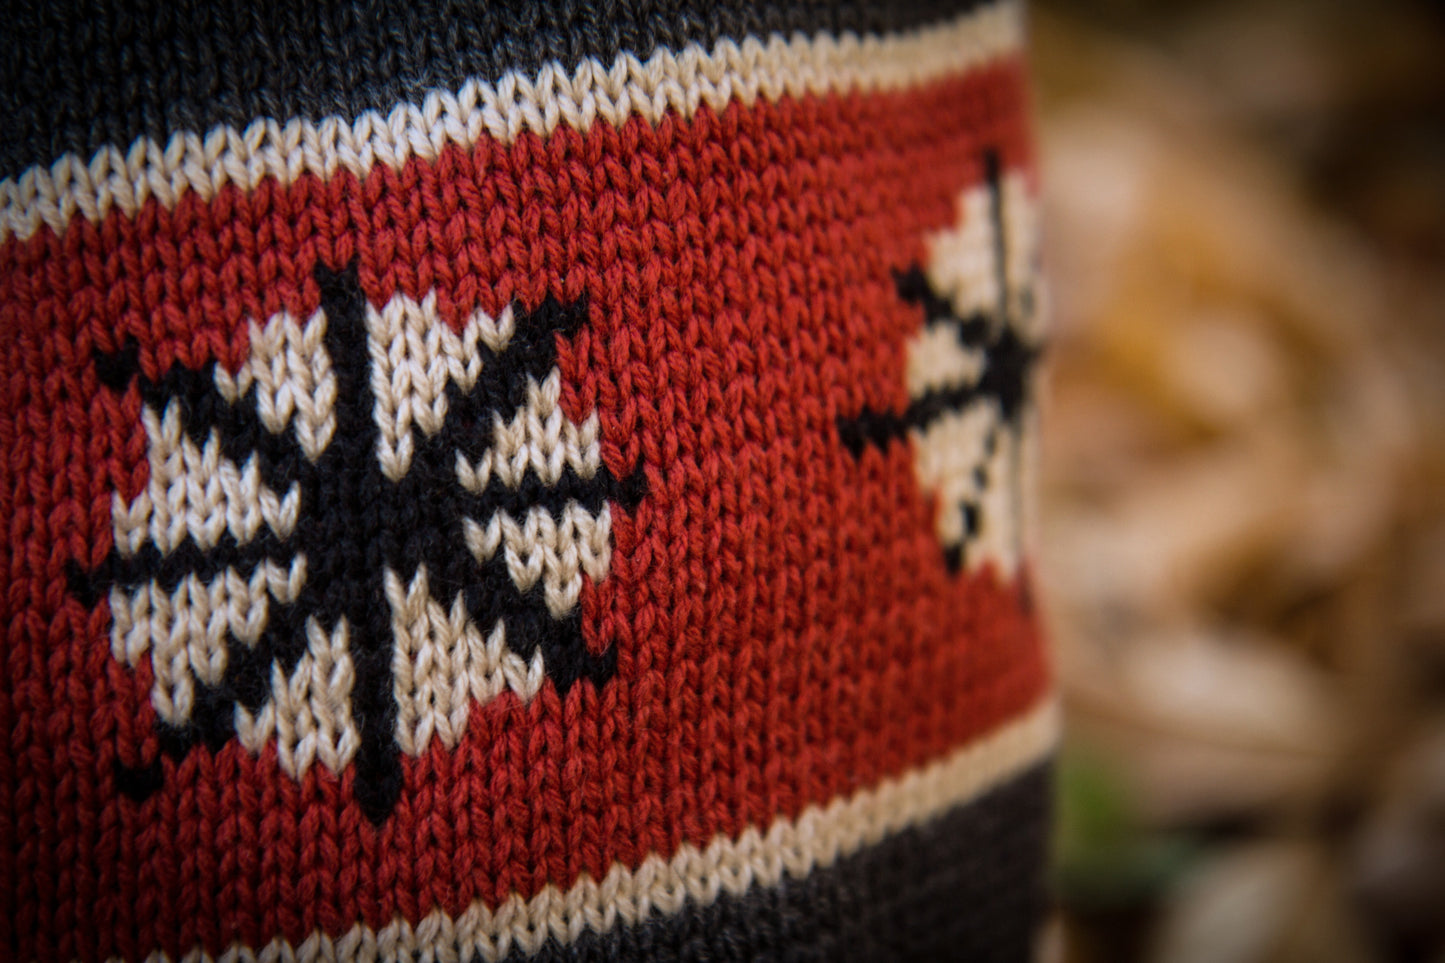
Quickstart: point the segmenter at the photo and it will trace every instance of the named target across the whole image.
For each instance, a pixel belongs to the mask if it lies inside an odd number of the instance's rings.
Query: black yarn
[[[677,916],[654,916],[641,925],[621,926],[602,935],[589,931],[567,947],[549,940],[535,956],[516,951],[506,959],[520,963],[610,963],[633,960],[675,963],[876,963],[948,963],[1024,963],[1031,958],[1035,929],[1047,905],[1044,879],[1051,784],[1049,767],[1043,765],[920,827],[908,830],[798,880],[787,876],[778,886],[754,889],[741,896],[722,896],[708,907],[688,903]]]
[[[128,558],[113,550],[94,573],[72,568],[69,582],[80,601],[92,604],[113,585],[132,589],[153,580],[167,591],[191,574],[208,580],[232,568],[245,577],[263,560],[287,566],[300,553],[307,559],[306,585],[290,605],[271,600],[267,624],[254,648],[228,638],[226,676],[217,688],[198,687],[190,723],[182,729],[159,722],[161,749],[179,759],[199,744],[217,750],[232,737],[235,705],[254,712],[269,699],[272,661],[289,674],[307,649],[306,622],[314,617],[326,631],[345,617],[356,675],[351,708],[361,736],[355,790],[368,817],[380,823],[389,815],[401,789],[401,771],[393,736],[392,627],[383,581],[388,567],[406,583],[425,564],[434,596],[448,600],[460,591],[469,613],[484,632],[504,620],[508,647],[527,660],[540,648],[548,675],[563,695],[581,678],[601,686],[616,672],[616,653],[591,654],[584,644],[579,611],[559,620],[548,611],[540,582],[524,593],[516,588],[500,555],[479,566],[465,546],[463,520],[542,506],[556,515],[571,500],[596,513],[608,500],[633,508],[645,490],[640,467],[619,481],[603,465],[591,480],[568,469],[558,486],[547,486],[529,475],[518,490],[493,482],[478,496],[462,489],[455,475],[456,452],[479,454],[490,446],[494,410],[506,418],[526,400],[528,378],[543,380],[554,366],[557,340],[572,336],[587,317],[586,303],[548,300],[534,310],[517,313],[515,331],[504,353],[486,358],[477,384],[468,392],[449,382],[447,418],[437,435],[417,441],[409,472],[394,482],[380,470],[364,315],[365,303],[354,264],[337,273],[318,264],[315,272],[327,321],[325,341],[337,382],[336,431],[315,463],[305,458],[289,432],[274,435],[259,422],[253,389],[232,405],[215,390],[214,362],[197,371],[177,365],[154,382],[140,372],[136,345],[97,358],[98,375],[114,391],[136,382],[144,402],[160,413],[172,402],[180,403],[185,430],[200,445],[215,431],[225,455],[240,466],[254,458],[264,483],[282,496],[294,485],[300,487],[301,507],[295,531],[282,540],[267,528],[242,546],[227,532],[216,546],[203,550],[189,538],[167,556],[148,543]],[[142,797],[160,786],[158,778],[135,771],[121,780],[131,796]]]
[[[314,2],[279,0],[28,0],[8,5],[0,31],[0,122],[0,177],[16,176],[32,164],[48,164],[69,151],[87,160],[103,145],[126,149],[142,134],[164,144],[178,130],[203,134],[218,123],[244,127],[256,119],[354,117],[365,111],[418,100],[430,89],[454,89],[471,76],[492,81],[510,69],[531,73],[552,61],[570,70],[588,56],[609,63],[623,51],[645,58],[659,48],[678,49],[692,41],[710,47],[723,38],[827,32],[881,33],[918,27],[966,11],[979,0],[719,0],[613,2],[442,0]]]
[[[147,766],[132,768],[127,767],[117,761],[114,766],[118,791],[126,797],[136,801],[143,801],[160,788],[163,783],[163,768],[158,758]]]
[[[961,411],[978,401],[991,400],[997,404],[1005,422],[1014,427],[1018,426],[1027,398],[1027,380],[1039,351],[1023,342],[1011,328],[1005,328],[992,343],[985,346],[985,366],[979,381],[972,386],[930,391],[917,398],[901,413],[866,409],[854,418],[839,418],[838,425],[841,440],[855,457],[860,457],[867,446],[885,447],[891,441],[904,438],[911,429],[924,429],[944,416]]]

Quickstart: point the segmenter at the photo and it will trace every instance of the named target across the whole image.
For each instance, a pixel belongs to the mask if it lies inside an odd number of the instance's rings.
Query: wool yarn
[[[0,771],[0,956],[20,960],[1025,960],[1038,919],[1055,709],[1029,583],[1032,385],[1042,344],[1037,209],[1021,11],[1011,0],[846,0],[816,2],[162,3],[19,3],[9,17],[0,93],[0,521],[5,525]]]

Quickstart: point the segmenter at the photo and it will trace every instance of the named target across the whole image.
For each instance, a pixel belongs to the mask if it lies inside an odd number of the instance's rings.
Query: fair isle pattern
[[[313,617],[305,621],[306,650],[288,675],[277,662],[272,661],[270,697],[254,714],[243,705],[236,706],[234,724],[237,740],[251,753],[258,756],[270,740],[276,743],[278,765],[292,779],[301,779],[316,760],[335,774],[350,764],[361,745],[362,734],[354,723],[351,699],[355,676],[347,621],[341,618],[329,632]]]
[[[339,606],[324,604],[326,585],[305,596],[316,565],[293,535],[302,516],[347,512],[319,489],[294,481],[280,494],[262,478],[290,476],[284,455],[244,447],[248,410],[276,443],[292,440],[313,469],[354,474],[356,458],[375,459],[382,491],[404,484],[422,445],[442,446],[428,459],[428,481],[411,496],[448,503],[447,485],[463,492],[482,513],[441,517],[436,531],[400,533],[442,542],[431,559],[449,593],[437,596],[426,561],[384,563],[380,587],[390,610],[392,731],[370,736],[416,757],[436,735],[447,748],[456,747],[471,711],[509,690],[525,703],[537,695],[548,668],[540,645],[509,646],[506,616],[476,625],[477,608],[499,609],[496,598],[470,606],[458,586],[455,559],[471,555],[479,570],[499,565],[519,597],[534,595],[556,626],[576,625],[584,576],[596,583],[608,577],[611,555],[611,512],[587,487],[606,484],[595,412],[577,424],[561,410],[561,373],[551,361],[553,330],[518,331],[516,312],[510,303],[496,319],[477,309],[455,330],[439,315],[433,291],[418,301],[399,293],[380,308],[364,303],[364,344],[350,345],[340,322],[319,309],[302,325],[284,312],[249,326],[250,350],[236,373],[211,364],[212,397],[194,389],[171,396],[153,386],[142,392],[150,478],[145,488],[129,502],[115,495],[111,514],[118,576],[110,589],[112,653],[130,668],[149,656],[152,704],[162,724],[178,735],[196,728],[197,700],[208,693],[212,713],[232,716],[209,721],[213,745],[229,731],[254,755],[274,739],[280,768],[299,780],[316,760],[336,774],[349,765],[367,738],[352,720],[390,713],[373,698],[358,708],[352,643],[364,597]],[[273,604],[305,617],[263,651],[258,642],[288,629],[271,624]],[[510,388],[477,390],[485,368],[503,367]],[[375,546],[362,542],[327,565],[352,566]],[[361,443],[332,466],[317,466],[333,445]],[[441,439],[452,406],[464,402],[463,425]],[[347,311],[359,299],[353,287],[333,311]],[[170,380],[205,382],[204,374],[177,372]],[[265,556],[247,570],[242,556],[248,548]],[[238,658],[262,663],[238,670],[228,663]],[[369,501],[360,488],[340,500]],[[513,638],[527,627],[513,619]],[[515,336],[526,344],[509,354]]]
[[[1035,345],[1043,339],[1046,319],[1040,300],[1040,214],[1035,180],[1021,170],[987,173],[985,182],[962,191],[957,200],[956,225],[930,236],[927,275],[936,294],[949,302],[959,319],[989,315],[995,325],[1008,325],[1025,341]],[[910,393],[931,387],[955,386],[969,381],[967,374],[958,381],[941,372],[919,384],[910,377]]]
[[[377,930],[360,923],[341,935],[314,932],[298,945],[279,939],[260,947],[234,946],[217,955],[198,949],[177,958],[174,963],[399,963],[412,960],[499,961],[512,953],[535,954],[550,940],[567,947],[587,932],[604,933],[713,903],[723,894],[737,895],[780,884],[787,876],[798,880],[912,827],[924,825],[1032,768],[1053,750],[1059,724],[1057,704],[1048,699],[949,756],[823,806],[810,806],[795,817],[779,817],[764,831],[751,827],[735,838],[718,835],[705,848],[685,843],[670,857],[652,854],[635,868],[616,864],[600,882],[584,875],[565,890],[550,884],[528,900],[516,894],[494,908],[477,901],[456,918],[437,909],[416,923],[399,919]],[[146,963],[172,963],[172,956],[155,952]]]
[[[400,293],[379,311],[367,305],[366,322],[375,420],[380,430],[376,451],[384,476],[394,481],[409,472],[414,450],[414,428],[430,438],[440,430],[448,412],[447,385],[454,382],[463,392],[471,392],[481,371],[483,348],[495,356],[505,350],[514,332],[513,312],[509,305],[497,321],[480,311],[470,315],[458,336],[438,313],[434,291],[418,302]],[[560,442],[559,437],[528,438],[536,445],[522,463],[549,464],[554,456],[563,456],[566,451],[544,449],[546,442]]]
[[[1039,238],[1037,200],[1024,174],[1015,171],[961,193],[957,226],[931,237],[927,276],[931,293],[952,307],[944,314],[931,307],[929,320],[908,345],[906,378],[910,400],[927,404],[929,397],[952,397],[965,403],[912,430],[915,472],[922,488],[938,493],[936,532],[945,549],[957,549],[970,569],[991,562],[1011,576],[1025,558],[1029,534],[1026,492],[1031,492],[1035,441],[1027,384],[986,387],[985,379],[999,376],[999,366],[1018,365],[1023,381],[1042,341],[1044,320],[1038,283]]]
[[[0,847],[15,867],[0,877],[0,957],[41,960],[366,960],[543,963],[814,957],[833,960],[1022,959],[1041,909],[1048,767],[1056,720],[1017,494],[1038,342],[1029,99],[1020,7],[1009,0],[812,0],[541,5],[344,4],[319,17],[289,5],[103,0],[72,9],[20,0],[17,67],[0,78],[13,123],[0,186],[0,516],[13,540],[0,559],[9,750],[0,750]]]
[[[215,371],[216,389],[227,402],[234,404],[254,387],[258,415],[266,429],[277,436],[293,425],[296,439],[306,458],[314,463],[335,434],[336,381],[324,343],[326,319],[323,312],[317,311],[302,325],[284,311],[272,316],[262,328],[252,319],[249,323],[249,355],[235,375],[218,365]],[[157,477],[152,463],[152,480]]]
[[[212,428],[201,447],[186,433],[181,400],[171,400],[160,414],[149,404],[141,412],[146,435],[150,476],[147,488],[128,503],[116,495],[112,503],[114,545],[122,557],[132,558],[148,543],[165,557],[189,539],[204,551],[216,547],[226,534],[238,545],[248,545],[260,535],[264,525],[277,539],[287,540],[295,529],[300,501],[299,487],[291,485],[281,494],[262,482],[260,470],[253,459],[240,466],[224,455],[220,433]]]
[[[788,97],[900,90],[959,73],[1016,53],[1022,41],[1022,12],[1012,0],[1001,0],[950,22],[890,36],[828,35],[722,40],[710,50],[693,43],[676,50],[660,49],[644,60],[627,53],[606,64],[589,57],[570,72],[549,63],[533,76],[512,71],[493,83],[472,79],[455,91],[436,91],[419,103],[398,105],[385,115],[371,110],[356,118],[259,118],[243,129],[222,125],[206,132],[177,132],[164,144],[142,137],[127,147],[108,145],[88,160],[73,153],[0,182],[0,242],[11,235],[24,241],[45,225],[59,235],[76,215],[98,223],[113,209],[133,218],[150,199],[172,209],[188,191],[208,201],[229,185],[248,193],[268,177],[287,185],[308,174],[327,180],[341,170],[363,179],[376,164],[399,169],[412,158],[433,161],[449,146],[469,148],[485,137],[509,144],[525,133],[548,136],[562,124],[583,132],[599,121],[619,127],[635,115],[656,126],[670,112],[688,119],[704,107],[718,112],[734,101],[746,105]]]
[[[112,652],[132,668],[148,651],[155,680],[151,702],[164,722],[182,726],[190,720],[195,684],[216,687],[226,674],[226,635],[253,646],[266,626],[268,595],[285,604],[294,603],[305,580],[306,557],[298,553],[287,569],[265,560],[245,580],[232,568],[207,584],[190,574],[169,594],[153,580],[130,593],[112,588]],[[242,469],[225,457],[215,428],[201,450],[183,433],[182,402],[173,399],[160,417],[149,404],[143,410],[151,473],[148,488],[127,505],[117,495],[113,513],[115,543],[122,557],[131,557],[149,541],[164,558],[189,538],[201,549],[212,549],[226,532],[240,545],[251,541],[264,522],[283,543],[295,529],[301,494],[294,484],[282,498],[262,483],[254,457]],[[390,568],[384,573],[396,640],[398,739],[405,752],[419,754],[433,728],[454,746],[468,701],[450,696],[455,687],[483,705],[508,687],[526,701],[540,688],[541,651],[529,663],[504,649],[505,627],[499,620],[485,641],[457,597],[447,612],[430,595],[424,566],[407,587]],[[411,468],[414,429],[435,436],[447,415],[446,383],[471,391],[482,368],[479,344],[500,355],[515,329],[510,305],[497,320],[475,311],[458,336],[437,314],[434,293],[419,302],[398,294],[382,310],[367,309],[368,352],[379,437],[375,454],[385,477],[397,481]],[[296,441],[312,462],[325,450],[334,429],[335,384],[324,342],[326,316],[318,310],[303,329],[284,313],[251,328],[251,351],[237,376],[216,365],[214,376],[219,394],[234,405],[254,386],[258,416],[267,429],[279,435],[295,420]],[[320,758],[335,772],[349,761],[357,737],[349,722],[350,668],[344,619],[328,632],[307,620],[308,654],[288,676],[273,663],[273,694],[258,720],[238,705],[238,737],[253,753],[278,732],[282,767],[298,779],[318,753],[295,750],[298,739],[321,739]],[[516,588],[524,593],[542,578],[550,613],[563,619],[577,606],[584,571],[596,582],[606,577],[609,557],[609,513],[605,505],[596,517],[572,501],[557,521],[545,508],[530,508],[521,526],[504,510],[486,520],[463,519],[467,548],[483,563],[501,550]],[[601,465],[595,415],[578,428],[559,408],[560,375],[554,367],[540,387],[531,379],[526,403],[508,423],[494,413],[494,446],[482,453],[478,468],[458,449],[458,481],[477,495],[485,491],[492,469],[514,490],[530,468],[549,485],[558,483],[565,462],[590,479]]]
[[[497,416],[493,418],[493,444],[475,464],[463,457],[457,459],[457,480],[469,491],[479,493],[485,489],[494,473],[509,487],[516,488],[529,469],[549,484],[555,484],[565,468],[570,468],[583,478],[592,478],[601,466],[598,420],[593,412],[579,425],[562,416],[559,406],[561,387],[560,373],[554,370],[540,383],[528,382],[526,403],[509,422]]]
[[[958,196],[956,225],[929,236],[926,269],[915,265],[894,277],[900,298],[921,310],[924,324],[908,339],[903,377],[910,405],[902,412],[865,409],[858,417],[838,419],[839,436],[860,459],[869,446],[881,448],[906,438],[911,444],[915,474],[921,489],[936,496],[935,530],[949,568],[976,570],[991,564],[1005,577],[1015,577],[1025,556],[1030,527],[1025,495],[1033,469],[1032,373],[1041,349],[1044,322],[1038,281],[1039,238],[1037,205],[1032,186],[1022,171],[1001,171],[998,153],[986,150],[980,159],[985,181]]]
[[[485,637],[468,614],[461,593],[455,594],[448,609],[431,594],[428,573],[423,565],[407,585],[389,568],[385,574],[385,595],[392,615],[393,649],[393,693],[397,715],[394,733],[398,747],[407,755],[420,756],[434,735],[448,749],[455,748],[463,736],[472,707],[486,705],[508,688],[525,703],[537,695],[545,678],[542,651],[535,650],[529,662],[507,648],[505,620],[498,620]]]
[[[496,512],[484,527],[471,517],[463,520],[466,545],[478,563],[487,563],[501,551],[510,577],[520,591],[526,592],[541,582],[547,607],[554,617],[563,618],[576,607],[581,590],[583,572],[596,583],[606,576],[610,563],[610,512],[605,504],[595,515],[573,501],[557,517],[547,510],[535,507],[528,508],[520,522],[505,510]]]

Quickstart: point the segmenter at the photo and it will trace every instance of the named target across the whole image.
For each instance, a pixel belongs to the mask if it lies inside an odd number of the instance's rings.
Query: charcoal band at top
[[[6,134],[0,141],[0,179],[72,152],[86,158],[105,145],[125,148],[141,136],[163,142],[175,131],[203,132],[219,124],[243,126],[258,118],[349,116],[411,100],[433,88],[453,88],[468,77],[493,81],[508,71],[533,72],[550,62],[570,70],[587,57],[609,63],[624,52],[644,59],[657,49],[781,34],[892,33],[930,24],[978,7],[977,0],[788,0],[776,4],[751,0],[682,0],[676,3],[505,2],[457,4],[448,0],[300,4],[269,0],[247,3],[33,0],[12,11],[0,75],[0,111]]]

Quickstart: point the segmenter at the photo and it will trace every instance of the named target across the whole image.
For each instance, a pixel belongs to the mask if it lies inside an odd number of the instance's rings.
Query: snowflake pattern
[[[437,316],[434,295],[419,303],[400,295],[378,310],[365,300],[354,264],[339,272],[317,265],[321,307],[304,325],[284,314],[251,329],[250,357],[236,373],[213,362],[198,370],[175,366],[155,381],[142,374],[136,344],[96,359],[101,382],[119,393],[137,385],[148,442],[150,482],[135,500],[113,499],[114,547],[96,570],[71,570],[71,589],[85,602],[110,599],[112,650],[129,666],[148,656],[156,679],[151,693],[163,752],[178,760],[202,744],[215,751],[234,737],[255,753],[274,739],[281,765],[297,777],[318,760],[337,772],[354,763],[356,796],[370,819],[384,821],[401,792],[401,753],[419,754],[432,737],[454,746],[471,707],[509,688],[525,700],[535,694],[545,674],[563,695],[581,679],[600,687],[616,672],[615,651],[593,652],[584,644],[579,596],[584,578],[601,581],[610,567],[612,506],[635,507],[645,488],[640,467],[617,479],[601,461],[598,418],[575,423],[561,411],[557,343],[575,334],[587,316],[586,303],[548,300],[530,312],[508,307],[497,320],[477,311],[459,334]],[[148,768],[119,772],[121,788],[141,799],[160,786],[158,760]]]
[[[962,196],[959,226],[932,238],[929,269],[916,264],[894,277],[899,297],[920,309],[924,324],[908,345],[906,379],[910,403],[904,411],[865,409],[856,416],[837,418],[839,438],[855,458],[896,441],[911,440],[919,486],[938,495],[936,530],[947,567],[954,572],[992,560],[1008,571],[1016,566],[1023,552],[1022,493],[1029,452],[1030,382],[1041,351],[1038,341],[1042,313],[1033,281],[1037,276],[1037,226],[1033,200],[1021,175],[1003,176],[997,151],[983,153],[984,185]]]

